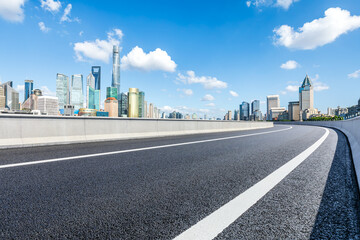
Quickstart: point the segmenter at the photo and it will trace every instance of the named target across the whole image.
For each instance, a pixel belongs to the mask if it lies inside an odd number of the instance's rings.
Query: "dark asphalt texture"
[[[120,154],[4,169],[0,169],[0,239],[172,239],[249,188],[315,143],[326,132],[322,128],[303,126],[294,126],[291,130],[261,135],[226,140]],[[326,141],[306,160],[265,196],[219,235],[219,239],[360,239],[360,217],[359,196],[348,146],[344,135],[331,129],[330,134]],[[271,129],[134,140],[0,150],[0,165],[70,156],[187,142],[282,129],[290,127],[278,125]]]

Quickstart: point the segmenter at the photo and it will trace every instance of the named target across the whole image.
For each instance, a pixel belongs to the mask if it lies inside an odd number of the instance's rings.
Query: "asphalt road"
[[[266,183],[267,177],[296,158],[322,138],[327,131],[323,128],[304,126],[284,126],[278,125],[270,129],[134,140],[0,150],[0,239],[173,239],[194,226],[203,219],[220,210],[232,200],[245,194],[260,182]],[[359,194],[347,141],[343,134],[331,129],[323,143],[292,171],[220,232],[215,239],[360,239],[360,207]],[[105,153],[88,157],[83,155]],[[45,160],[58,159],[52,163]]]

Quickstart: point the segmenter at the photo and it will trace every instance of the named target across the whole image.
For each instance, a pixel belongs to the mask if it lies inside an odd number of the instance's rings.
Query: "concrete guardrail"
[[[191,134],[233,131],[267,128],[273,127],[273,123],[261,122],[229,121],[189,120],[155,119],[108,118],[96,117],[71,117],[20,115],[6,114],[0,114],[0,148],[8,148],[47,145],[78,143],[97,141],[104,141],[143,138],[182,135]]]
[[[349,141],[351,149],[357,180],[360,189],[360,117],[356,117],[348,120],[338,121],[316,121],[294,122],[282,122],[284,123],[279,122],[278,124],[288,124],[305,125],[320,126],[334,128],[339,130],[344,133],[347,137]]]

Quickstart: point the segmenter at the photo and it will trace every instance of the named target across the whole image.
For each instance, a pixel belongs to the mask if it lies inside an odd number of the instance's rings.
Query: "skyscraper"
[[[114,99],[118,100],[118,89],[114,87],[107,87],[106,90],[106,98],[116,98]],[[119,95],[121,95],[120,93]]]
[[[240,120],[243,120],[248,121],[250,116],[250,105],[249,103],[244,101],[240,106]]]
[[[92,75],[94,76],[95,80],[95,88],[93,89],[97,90],[101,90],[101,67],[99,66],[92,66]]]
[[[252,100],[251,107],[251,114],[254,114],[255,111],[260,111],[260,101],[258,100],[254,100],[253,102]]]
[[[109,113],[109,117],[118,117],[118,105],[119,103],[117,99],[113,97],[109,97],[105,100],[104,105],[104,110]],[[116,91],[118,90],[115,87]]]
[[[314,101],[313,86],[311,81],[307,74],[302,84],[299,88],[299,97],[300,109],[301,111],[305,111],[307,109],[313,109],[314,107]]]
[[[4,110],[5,108],[5,97],[4,86],[0,85],[0,110]]]
[[[63,74],[57,73],[56,82],[56,96],[58,99],[59,109],[64,109],[64,106],[69,104],[69,77]]]
[[[120,111],[119,116],[123,117],[127,117],[128,115],[128,97],[126,93],[121,93],[120,98],[120,103],[119,101],[120,107]]]
[[[142,91],[140,91],[139,94],[139,118],[144,118],[146,117],[145,112],[145,105],[144,107],[145,101],[145,93]]]
[[[154,107],[152,103],[150,103],[149,106],[149,118],[154,118]]]
[[[45,113],[48,115],[58,115],[59,110],[58,106],[59,106],[57,97],[43,96],[39,96],[38,99],[38,110],[40,110],[40,112]]]
[[[271,108],[280,108],[280,104],[279,95],[270,95],[268,96],[267,97],[267,120],[272,120],[271,117],[271,113],[270,115]]]
[[[299,101],[292,101],[294,102],[289,102],[288,107],[289,120],[294,121],[299,121],[300,119],[299,105]]]
[[[70,96],[70,105],[73,105],[75,110],[80,110],[78,109],[83,108],[83,75],[79,74],[75,74],[77,75],[72,75],[71,79]]]
[[[32,93],[33,89],[33,80],[25,80],[25,85],[24,98],[24,102],[29,98]]]
[[[113,49],[113,63],[112,80],[112,87],[118,88],[117,89],[118,95],[117,99],[120,99],[121,92],[120,91],[120,61],[119,46],[115,46],[114,44]]]
[[[86,107],[89,109],[95,109],[95,90],[95,77],[94,77],[91,72],[87,77],[87,86],[86,103]]]
[[[19,95],[19,94],[16,90],[12,88],[14,82],[10,81],[0,85],[4,88],[3,89],[5,98],[5,108],[9,109],[10,110],[20,110]]]
[[[138,118],[139,116],[139,90],[136,88],[129,88],[128,99],[128,117],[134,118]]]

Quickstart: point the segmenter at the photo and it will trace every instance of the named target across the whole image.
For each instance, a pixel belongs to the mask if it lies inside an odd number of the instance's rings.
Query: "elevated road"
[[[348,144],[343,134],[331,129],[307,126],[284,126],[278,125],[270,129],[133,140],[0,150],[0,239],[77,239],[81,238],[116,239],[323,239],[355,239],[360,237],[360,216],[359,195]]]

